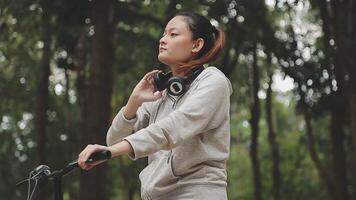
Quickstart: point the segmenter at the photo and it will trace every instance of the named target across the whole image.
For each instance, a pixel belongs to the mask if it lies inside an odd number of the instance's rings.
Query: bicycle
[[[72,162],[71,162],[65,167],[61,169],[51,172],[49,167],[46,165],[40,165],[38,166],[33,170],[29,173],[29,177],[17,183],[16,186],[18,187],[27,182],[28,183],[27,200],[31,200],[36,189],[38,183],[44,179],[53,180],[54,186],[54,200],[63,200],[62,181],[62,177],[69,173],[74,169],[79,167],[77,160]],[[111,157],[111,152],[106,150],[102,151],[99,151],[94,153],[90,156],[86,162],[86,163],[90,163],[106,161],[110,159]],[[31,193],[31,182],[35,181],[33,182],[35,182],[34,186]]]

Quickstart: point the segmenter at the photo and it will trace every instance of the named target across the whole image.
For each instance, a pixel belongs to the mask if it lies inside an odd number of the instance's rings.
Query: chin
[[[169,61],[163,57],[165,56],[159,55],[158,56],[158,60],[162,63],[166,65],[169,65],[170,62],[166,62]]]

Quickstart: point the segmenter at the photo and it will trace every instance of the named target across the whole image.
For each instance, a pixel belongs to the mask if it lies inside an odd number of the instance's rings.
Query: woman
[[[205,69],[201,66],[216,59],[222,50],[224,43],[224,32],[214,27],[205,17],[189,12],[182,12],[173,17],[167,24],[163,35],[159,42],[159,52],[158,59],[169,67],[173,76],[163,74],[157,70],[147,73],[134,89],[126,105],[119,112],[114,119],[107,133],[107,146],[95,145],[89,145],[80,153],[78,162],[81,168],[87,170],[91,169],[94,165],[84,163],[94,151],[110,150],[113,157],[126,154],[135,159],[148,156],[148,165],[140,174],[142,199],[168,199],[181,200],[185,199],[206,200],[222,200],[227,199],[226,188],[227,184],[226,163],[229,155],[230,135],[229,121],[230,96],[232,91],[230,81],[216,67],[209,67]],[[167,90],[159,91],[166,87]]]

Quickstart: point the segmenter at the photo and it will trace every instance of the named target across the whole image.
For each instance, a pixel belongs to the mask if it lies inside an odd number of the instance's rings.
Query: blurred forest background
[[[40,164],[48,164],[53,170],[61,168],[75,159],[84,146],[90,143],[105,144],[105,135],[113,117],[126,102],[134,86],[146,72],[160,67],[157,61],[158,43],[168,17],[181,10],[191,10],[208,17],[214,25],[219,25],[227,34],[226,50],[216,64],[231,80],[234,90],[231,100],[231,154],[228,166],[228,195],[231,200],[349,200],[356,199],[356,2],[352,0],[128,0],[0,0],[0,199],[9,200],[26,199],[28,186],[15,187],[15,183],[27,177],[29,172]],[[139,172],[146,164],[145,159],[133,162],[126,156],[114,159],[88,172],[76,170],[63,178],[64,200],[138,200],[140,192]],[[49,181],[36,192],[35,199],[54,199]]]

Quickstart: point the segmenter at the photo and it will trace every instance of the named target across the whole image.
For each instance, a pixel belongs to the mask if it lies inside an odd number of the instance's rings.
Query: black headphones
[[[174,96],[178,96],[183,94],[186,90],[188,84],[189,85],[204,69],[203,65],[195,70],[189,76],[185,77],[176,77],[172,75],[172,72],[166,73],[156,73],[154,76],[154,83],[157,90],[160,91],[167,89],[168,93]]]

